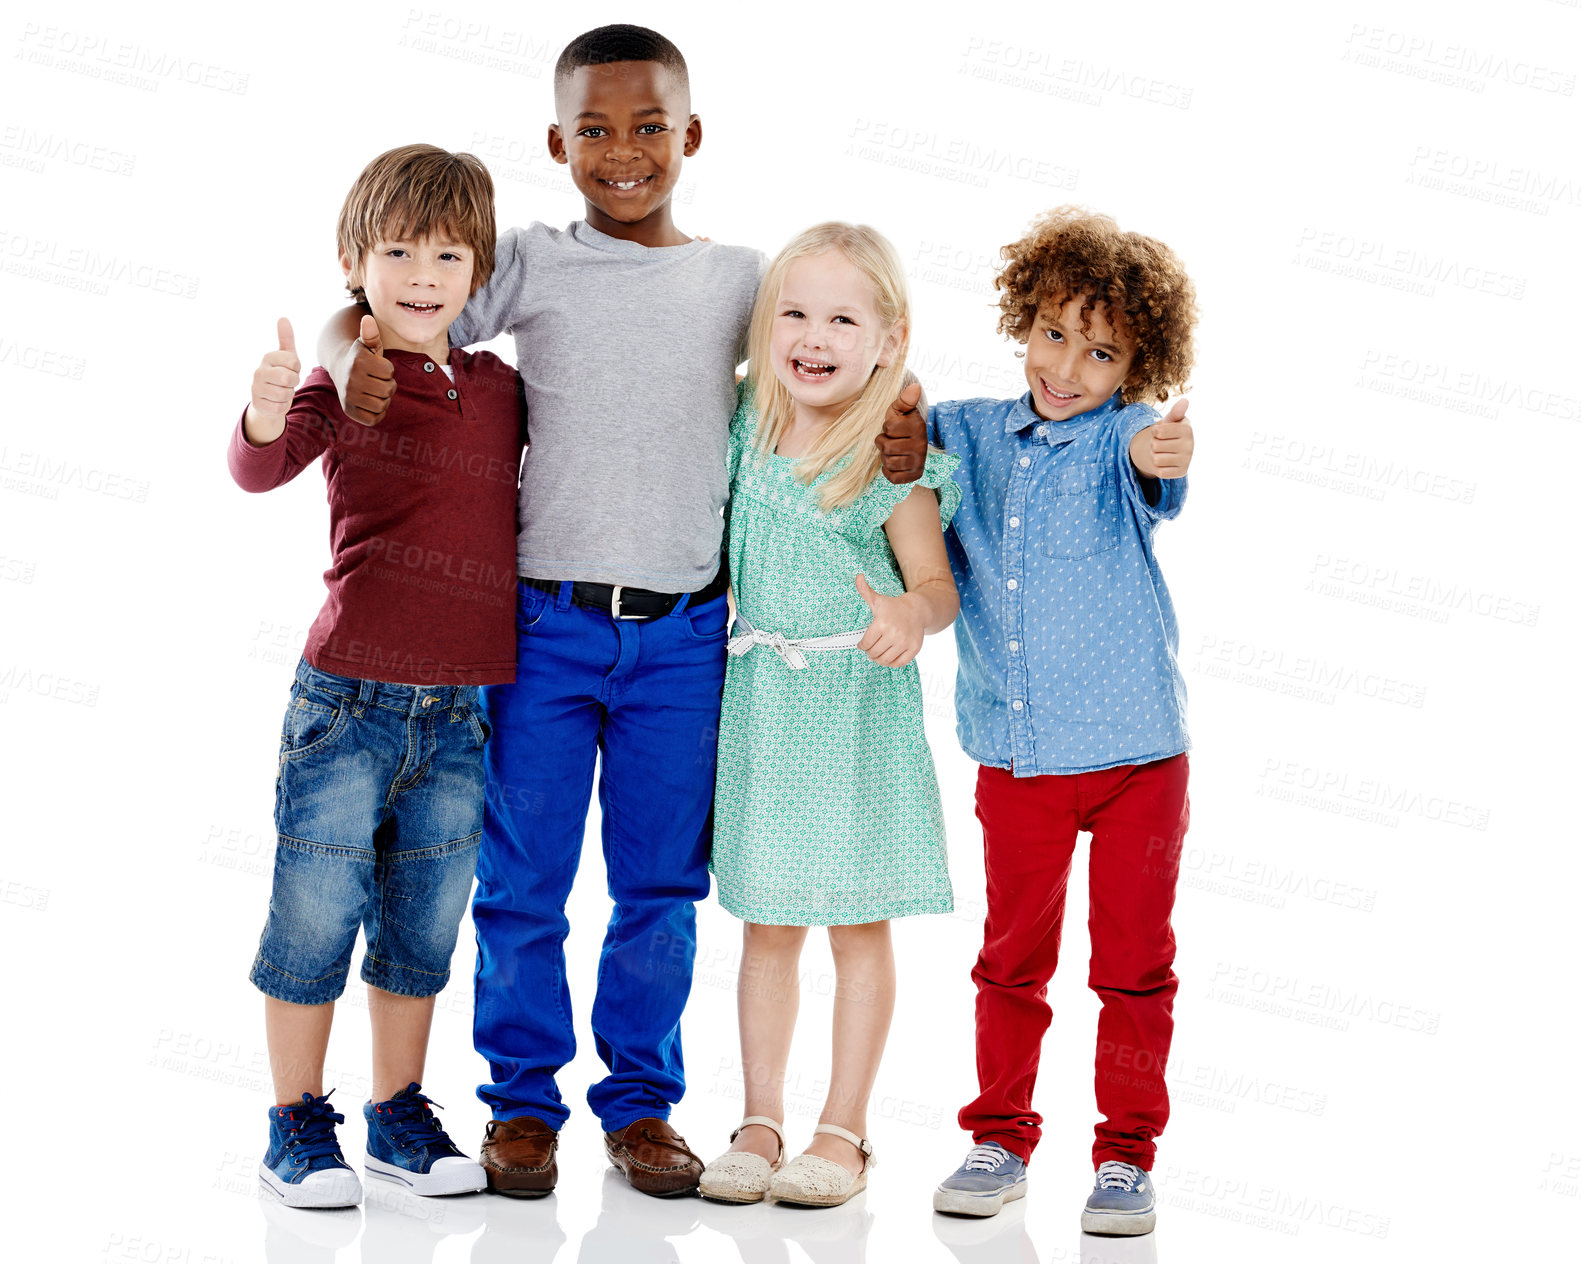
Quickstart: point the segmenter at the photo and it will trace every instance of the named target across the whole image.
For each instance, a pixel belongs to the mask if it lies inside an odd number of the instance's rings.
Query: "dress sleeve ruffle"
[[[736,406],[729,427],[728,474],[733,481],[740,467],[742,454],[750,448],[758,420],[758,415],[754,406],[749,382],[744,379],[736,384]]]
[[[879,531],[901,501],[917,486],[926,487],[938,491],[941,525],[947,527],[960,504],[962,497],[961,489],[951,476],[961,461],[960,456],[931,448],[926,456],[923,474],[912,483],[893,484],[880,472],[860,498],[836,512],[831,524],[839,533],[855,540],[865,539]]]

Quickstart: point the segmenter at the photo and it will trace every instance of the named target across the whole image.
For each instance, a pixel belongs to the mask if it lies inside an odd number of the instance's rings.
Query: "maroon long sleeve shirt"
[[[489,352],[450,351],[453,383],[434,359],[420,353],[388,350],[398,388],[381,423],[367,427],[344,416],[328,373],[315,367],[295,394],[282,436],[264,447],[249,442],[239,421],[229,447],[229,468],[237,484],[252,493],[276,489],[321,456],[330,510],[331,565],[324,575],[328,596],[308,635],[304,656],[315,667],[333,674],[410,685],[485,685],[515,680],[516,507],[520,457],[527,428],[519,381],[514,370]]]

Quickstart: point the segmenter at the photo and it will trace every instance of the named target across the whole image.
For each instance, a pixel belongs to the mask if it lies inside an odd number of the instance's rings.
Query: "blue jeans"
[[[323,673],[304,661],[299,664],[283,728],[276,798],[277,851],[268,917],[250,980],[269,996],[299,1004],[323,1004],[342,995],[359,924],[365,936],[364,981],[389,993],[428,996],[444,988],[475,868],[482,822],[483,754],[487,733],[475,686],[426,687],[389,684]]]
[[[695,948],[695,902],[710,890],[707,863],[719,710],[724,674],[727,607],[725,597],[649,620],[623,621],[571,603],[569,583],[554,595],[523,584],[518,595],[518,682],[484,688],[484,704],[495,734],[487,749],[485,826],[473,912],[478,944],[474,1037],[493,1079],[478,1092],[497,1120],[532,1114],[558,1130],[569,1117],[554,1078],[576,1051],[563,945],[569,928],[564,909],[578,867],[596,759],[603,757],[599,787],[604,855],[613,910],[602,949],[591,1021],[597,1051],[610,1073],[588,1091],[587,1101],[609,1132],[645,1117],[665,1118],[685,1089],[679,1023],[690,989]]]

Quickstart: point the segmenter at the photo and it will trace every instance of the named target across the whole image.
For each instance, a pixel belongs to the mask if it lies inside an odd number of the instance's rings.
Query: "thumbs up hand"
[[[361,320],[359,337],[351,346],[349,353],[351,357],[343,399],[343,408],[348,417],[364,425],[376,425],[381,421],[396,390],[393,364],[382,355],[382,339],[377,322],[372,315],[364,315]]]
[[[293,333],[289,320],[281,316],[277,326],[279,349],[266,354],[254,374],[252,390],[252,409],[260,419],[283,419],[290,407],[300,376],[300,362],[296,353]]]
[[[922,393],[921,383],[913,378],[903,386],[898,397],[889,404],[881,433],[873,440],[881,452],[881,470],[891,483],[902,484],[915,481],[923,473],[927,452],[927,418],[918,406]]]
[[[913,660],[922,646],[926,630],[924,613],[910,595],[896,597],[876,593],[863,575],[858,574],[855,579],[856,589],[872,612],[872,620],[857,647],[865,652],[873,663],[891,667],[902,667]]]
[[[253,377],[251,402],[243,425],[248,440],[260,446],[274,441],[284,431],[286,415],[292,403],[300,377],[300,362],[296,353],[293,330],[288,319],[281,316],[277,323],[278,349],[265,354]]]
[[[1177,399],[1163,419],[1140,431],[1131,441],[1129,452],[1136,469],[1145,476],[1162,479],[1177,479],[1185,476],[1191,460],[1194,446],[1193,429],[1185,418],[1188,404],[1186,399]]]

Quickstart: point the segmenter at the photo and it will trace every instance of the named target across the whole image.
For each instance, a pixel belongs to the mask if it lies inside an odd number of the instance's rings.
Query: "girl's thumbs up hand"
[[[855,576],[855,588],[872,612],[872,619],[857,648],[862,649],[875,664],[891,667],[901,667],[912,661],[921,648],[925,633],[923,613],[909,596],[890,596],[878,593],[871,588],[863,574]]]

